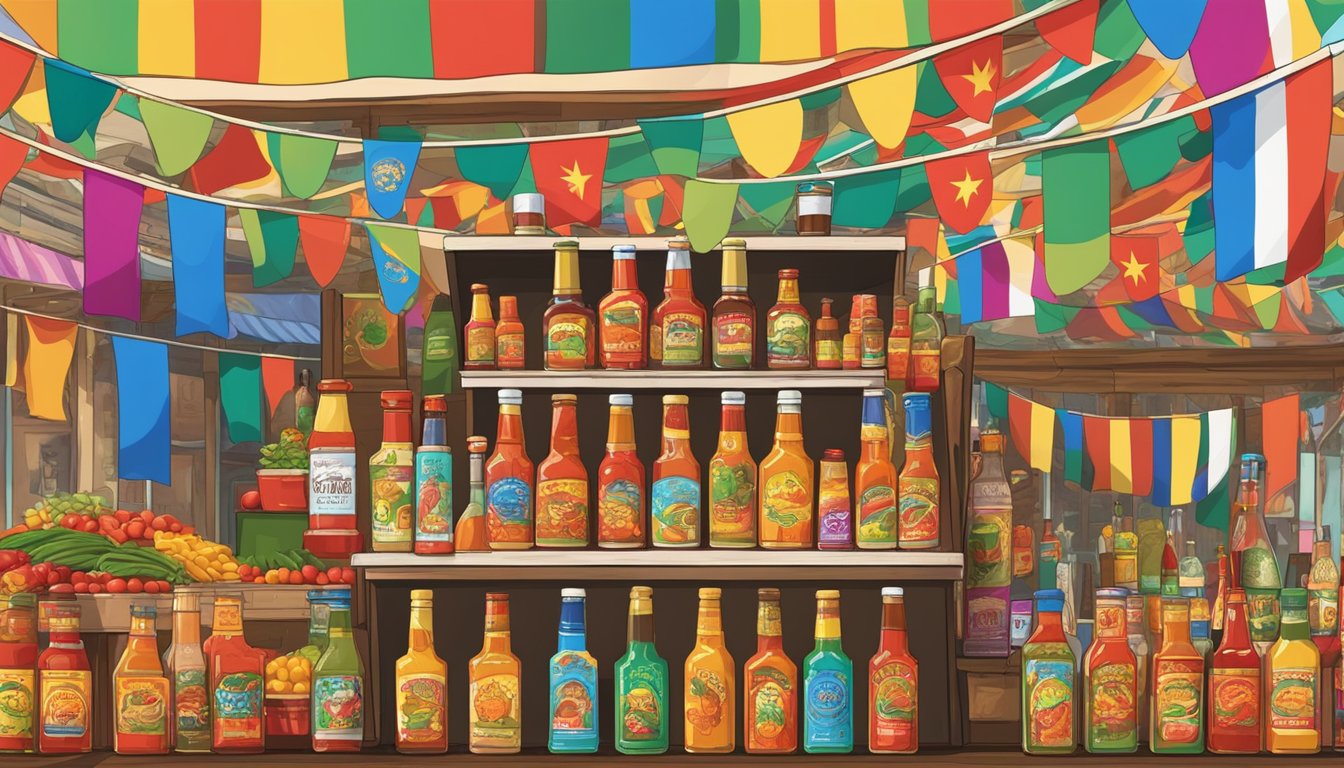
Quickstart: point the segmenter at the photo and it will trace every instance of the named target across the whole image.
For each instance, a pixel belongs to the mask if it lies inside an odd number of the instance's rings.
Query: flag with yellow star
[[[960,108],[970,117],[981,122],[990,122],[997,100],[997,93],[1002,79],[1003,59],[1003,38],[999,35],[992,35],[976,42],[961,46],[934,58],[934,65],[946,90]]]
[[[987,212],[992,195],[993,179],[988,154],[982,152],[972,154],[950,157],[929,162],[925,166],[930,191],[940,217],[946,226],[959,233],[967,233],[979,225]]]
[[[1153,297],[1159,292],[1161,285],[1159,243],[1157,237],[1112,235],[1111,240],[1110,259],[1120,272],[1115,281],[1123,284],[1125,294],[1131,302],[1141,302]]]
[[[530,148],[530,158],[537,191],[544,196],[546,223],[549,228],[577,223],[596,228],[600,221],[603,181],[607,152],[608,139],[604,136],[560,141],[533,143]]]

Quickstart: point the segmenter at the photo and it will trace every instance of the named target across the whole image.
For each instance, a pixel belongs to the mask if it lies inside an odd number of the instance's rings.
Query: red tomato
[[[93,518],[86,518],[82,526],[82,527],[85,532],[93,533],[98,531],[99,525],[97,521]]]
[[[304,580],[310,582],[315,579],[319,572],[317,568],[310,564],[306,564],[302,567],[301,572]]]
[[[304,583],[304,577],[302,572],[297,570],[289,572],[288,582],[293,585],[300,585]]]
[[[77,593],[88,593],[89,589],[89,584],[85,582],[80,582],[73,585],[74,591]]]
[[[356,581],[354,568],[349,567],[343,567],[341,574],[341,578],[342,582],[349,585],[353,585]]]
[[[138,540],[143,538],[146,530],[146,525],[143,521],[136,520],[128,523],[125,529],[126,533],[131,540]]]
[[[164,580],[158,580],[159,587],[161,593],[168,593],[172,592],[172,585],[168,581]]]
[[[169,530],[172,532],[180,532],[183,530],[183,526],[177,522],[173,522],[169,524]]]
[[[251,490],[244,493],[240,498],[240,505],[247,510],[258,510],[262,508],[261,496],[257,490]]]
[[[156,531],[163,531],[168,529],[169,522],[166,516],[158,516],[151,522],[151,528]]]
[[[339,583],[341,579],[341,568],[338,566],[333,566],[327,569],[326,574],[329,580],[333,583]]]
[[[118,577],[111,580],[107,583],[107,591],[111,593],[124,593],[127,589],[127,584],[126,580]]]
[[[91,594],[98,594],[104,591],[104,587],[100,584],[96,583],[92,583],[87,585],[87,592]]]
[[[126,584],[128,592],[137,593],[144,591],[144,583],[139,577],[132,577],[127,580]]]
[[[75,591],[74,585],[66,583],[52,585],[49,589],[49,592],[55,594],[69,594]]]
[[[149,580],[144,582],[143,587],[145,593],[152,594],[156,594],[160,593],[159,582],[154,580]]]
[[[325,573],[319,573],[316,577],[315,581],[317,585],[326,585],[330,584],[330,580]]]
[[[129,536],[123,528],[110,531],[107,535],[108,537],[117,542],[123,544],[129,540]]]
[[[113,515],[105,515],[98,518],[99,528],[104,532],[110,531],[120,527],[118,520]]]
[[[152,511],[148,510],[144,510],[139,513],[140,520],[147,525],[152,522],[154,515]]]

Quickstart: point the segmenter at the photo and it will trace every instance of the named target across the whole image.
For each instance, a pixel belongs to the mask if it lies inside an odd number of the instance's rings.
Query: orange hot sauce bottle
[[[800,301],[798,283],[798,269],[780,269],[778,273],[777,303],[768,311],[766,328],[767,366],[773,369],[805,369],[811,367],[811,322],[810,315]]]
[[[577,396],[572,394],[554,394],[552,398],[553,415],[550,452],[537,468],[536,544],[544,548],[574,548],[588,546],[589,495],[588,475],[580,457],[577,430]]]
[[[469,499],[457,521],[454,532],[454,545],[457,552],[490,552],[486,523],[486,500],[484,476],[485,454],[489,446],[486,437],[473,435],[467,438],[469,474]]]
[[[596,314],[583,303],[578,267],[578,242],[571,239],[555,242],[555,265],[553,298],[543,316],[543,324],[546,330],[544,365],[547,370],[580,370],[594,366],[595,360]]]
[[[802,433],[801,392],[797,390],[781,390],[777,397],[777,413],[774,447],[758,467],[760,479],[758,529],[761,547],[781,549],[809,549],[813,545],[815,466],[805,451]]]
[[[760,588],[758,592],[757,651],[743,666],[745,750],[751,754],[786,754],[796,752],[798,731],[797,720],[797,697],[798,681],[797,666],[788,656],[783,646],[780,590],[776,588]]]
[[[525,350],[524,327],[519,317],[516,296],[502,295],[500,299],[500,318],[495,330],[496,344],[496,364],[501,369],[521,369],[525,367]]]
[[[887,342],[887,381],[897,383],[903,388],[910,377],[911,331],[909,301],[903,296],[897,296],[893,305],[892,326]]]
[[[816,369],[831,370],[842,368],[842,337],[837,319],[832,314],[833,299],[824,297],[821,301],[821,315],[816,319],[815,327],[814,359]]]
[[[614,394],[609,396],[610,412],[606,453],[599,467],[598,490],[598,546],[604,548],[642,548],[645,544],[645,470],[636,453],[632,410],[633,398],[628,394]]]
[[[870,752],[909,754],[918,751],[918,662],[909,652],[903,591],[901,587],[883,587],[882,592],[882,620],[879,649],[869,662],[869,696],[868,719]]]
[[[721,295],[713,307],[712,359],[714,367],[720,369],[749,369],[754,367],[756,307],[747,291],[746,246],[744,239],[730,238],[723,241],[722,262]]]
[[[600,349],[602,367],[608,369],[642,369],[647,367],[648,350],[646,343],[649,319],[648,300],[638,287],[635,245],[617,245],[612,248],[612,289],[598,304]]]
[[[476,283],[471,285],[472,303],[470,318],[465,327],[465,357],[462,367],[467,370],[490,370],[496,368],[496,326],[492,314],[488,285]]]
[[[485,463],[487,537],[492,550],[532,549],[534,536],[533,500],[534,465],[527,455],[521,415],[522,391],[515,389],[501,389],[498,394],[499,410],[495,451]]]
[[[655,309],[650,330],[654,359],[659,361],[664,368],[702,368],[705,360],[705,342],[706,310],[693,294],[691,278],[690,245],[686,238],[675,238],[668,241],[668,252],[665,279],[665,298]]]

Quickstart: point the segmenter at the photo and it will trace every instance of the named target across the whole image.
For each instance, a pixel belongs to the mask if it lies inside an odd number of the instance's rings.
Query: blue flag
[[[1190,47],[1205,11],[1207,0],[1182,0],[1175,2],[1168,0],[1128,0],[1130,10],[1144,32],[1166,58],[1177,60],[1182,58]]]
[[[390,141],[366,139],[363,143],[366,194],[371,209],[383,219],[394,219],[401,211],[421,148],[420,142],[402,141]]]
[[[170,453],[170,410],[169,377],[167,346],[161,343],[122,337],[112,337],[117,381],[119,447],[118,460],[118,477],[127,480],[150,480],[166,485],[171,484]]]
[[[372,256],[383,302],[388,311],[399,314],[407,308],[416,296],[420,280],[421,261],[420,256],[419,234],[417,230],[403,227],[366,223]]]
[[[176,310],[176,332],[178,336],[201,332],[227,338],[230,332],[225,296],[224,269],[224,251],[226,220],[226,208],[218,204],[170,194],[167,198]]]

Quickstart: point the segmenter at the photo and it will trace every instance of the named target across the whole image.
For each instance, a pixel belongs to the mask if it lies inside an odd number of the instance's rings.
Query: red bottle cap
[[[353,386],[349,381],[342,379],[323,379],[318,384],[317,388],[319,392],[343,392],[347,393],[353,390]]]
[[[413,393],[408,390],[383,390],[380,396],[380,404],[383,409],[402,410],[408,410],[412,407],[413,399]]]
[[[843,462],[845,459],[843,450],[835,448],[824,449],[821,461],[826,461]]]
[[[426,413],[446,413],[447,408],[445,395],[426,395],[422,401],[422,410]]]

